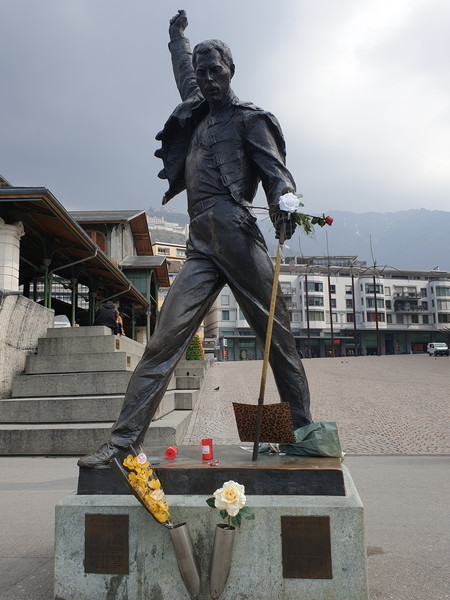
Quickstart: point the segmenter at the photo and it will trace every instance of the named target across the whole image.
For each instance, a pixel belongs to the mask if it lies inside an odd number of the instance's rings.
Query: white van
[[[428,343],[427,347],[427,351],[430,357],[431,356],[449,356],[449,349],[446,343],[440,342],[431,342],[433,343]]]

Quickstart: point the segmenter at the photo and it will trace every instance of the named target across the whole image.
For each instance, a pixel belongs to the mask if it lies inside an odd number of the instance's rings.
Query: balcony
[[[407,302],[397,302],[397,300],[394,304],[394,311],[396,312],[407,313],[413,313],[422,312],[424,311],[424,307],[420,305],[416,304],[411,304]]]
[[[286,305],[289,311],[290,310],[297,310],[297,303],[293,302],[286,301]]]
[[[283,287],[282,285],[281,290],[283,295],[286,296],[290,296],[288,297],[295,295],[295,289],[294,289],[290,287]]]
[[[395,292],[393,295],[394,299],[419,299],[423,297],[420,293],[414,292],[410,291],[412,292],[400,292],[402,293]]]

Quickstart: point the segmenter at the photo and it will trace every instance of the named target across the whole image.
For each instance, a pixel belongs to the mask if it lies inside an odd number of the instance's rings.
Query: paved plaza
[[[337,422],[343,450],[349,455],[446,454],[450,452],[449,420],[450,414],[450,359],[446,357],[432,358],[422,354],[414,355],[308,359],[303,361],[310,386],[313,420],[332,420]],[[183,443],[196,444],[203,437],[212,437],[216,444],[235,444],[239,442],[231,401],[257,404],[263,361],[243,361],[227,363],[214,363],[208,372],[200,401]],[[265,402],[278,402],[278,394],[269,368]]]
[[[409,356],[312,359],[304,361],[310,383],[314,419],[337,420],[342,444],[347,456],[345,460],[364,504],[370,595],[370,600],[450,600],[449,555],[449,512],[450,482],[448,430],[450,377],[450,358],[432,359],[422,355]],[[54,506],[58,500],[76,489],[78,471],[75,458],[15,457],[0,457],[0,528],[2,541],[0,551],[0,600],[53,600],[53,572]],[[215,444],[238,443],[231,407],[232,400],[255,403],[258,396],[261,361],[212,365],[185,441],[196,445],[202,437],[213,437]],[[267,401],[276,401],[275,387],[270,375],[267,387]],[[149,520],[149,532],[154,524]]]

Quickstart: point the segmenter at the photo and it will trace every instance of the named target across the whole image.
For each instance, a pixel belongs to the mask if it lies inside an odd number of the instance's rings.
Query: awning
[[[93,280],[106,285],[116,294],[121,294],[122,298],[145,306],[149,306],[149,301],[134,287],[122,272],[100,249],[84,230],[70,215],[48,189],[44,188],[0,188],[0,215],[8,223],[23,221],[26,234],[21,238],[20,251],[21,256],[20,275],[20,283],[24,284],[43,274],[43,260],[50,260],[48,267],[49,271],[69,280],[76,275],[79,283],[92,287]]]

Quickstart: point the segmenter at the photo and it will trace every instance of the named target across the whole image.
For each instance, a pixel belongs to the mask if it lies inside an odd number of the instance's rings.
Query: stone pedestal
[[[6,224],[4,220],[0,217],[0,290],[13,291],[18,291],[19,287],[20,240],[24,234],[24,230],[23,225],[20,221],[13,224]]]
[[[303,598],[314,600],[368,600],[362,504],[347,468],[343,467],[346,496],[248,495],[246,504],[254,510],[255,521],[245,521],[236,534],[230,574],[221,599],[226,600],[296,600]],[[135,599],[182,600],[189,597],[180,576],[168,531],[156,522],[131,495],[69,495],[56,506],[55,590],[54,600],[124,600]],[[202,575],[202,586],[199,600],[209,599],[208,575],[215,525],[221,521],[218,511],[207,506],[204,495],[168,495],[173,523],[187,522],[199,557]],[[93,555],[87,544],[87,537],[100,540],[105,531],[104,544],[99,543]],[[113,516],[105,527],[99,518],[103,515]],[[92,531],[92,523],[100,521],[98,532]]]

